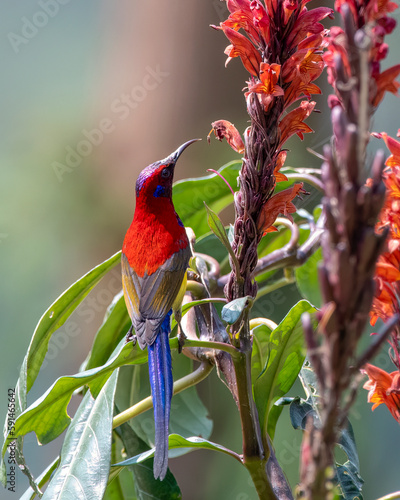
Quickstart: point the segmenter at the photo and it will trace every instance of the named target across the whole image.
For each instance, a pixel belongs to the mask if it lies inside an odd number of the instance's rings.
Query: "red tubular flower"
[[[229,56],[225,64],[226,66],[233,57],[240,57],[243,64],[247,71],[254,76],[258,76],[259,72],[259,68],[261,61],[261,56],[252,43],[244,36],[231,28],[221,25],[222,28],[227,38],[233,43],[226,48],[225,53]]]
[[[284,174],[280,172],[280,170],[286,161],[287,153],[286,151],[281,151],[279,155],[278,156],[276,165],[274,171],[275,180],[276,182],[287,181],[288,179]]]
[[[230,122],[226,120],[220,120],[212,123],[212,127],[213,127],[208,136],[208,142],[210,142],[210,135],[214,132],[215,137],[220,141],[225,138],[230,146],[237,152],[241,154],[243,153],[245,149],[244,144],[239,132],[234,125]]]
[[[268,111],[269,107],[273,101],[272,97],[284,95],[283,89],[277,84],[280,74],[281,66],[278,64],[261,63],[260,68],[260,82],[250,85],[249,83],[248,92],[245,93],[246,97],[252,93],[260,94],[260,100],[264,107],[265,111]]]
[[[398,96],[398,90],[400,86],[400,83],[395,80],[400,73],[400,64],[390,68],[375,76],[376,85],[377,87],[375,96],[372,102],[373,106],[378,106],[387,91],[392,93]]]
[[[377,263],[375,274],[376,291],[370,314],[370,321],[373,326],[379,317],[385,322],[395,314],[400,312],[400,305],[398,301],[400,294],[400,142],[389,136],[384,132],[376,136],[383,138],[392,155],[386,161],[387,167],[383,174],[383,178],[386,188],[386,196],[385,203],[381,211],[379,221],[376,226],[376,230],[380,231],[384,228],[388,228],[389,232],[388,239],[386,245],[386,251],[382,253]],[[398,359],[400,368],[400,350],[397,345],[397,333],[392,336],[392,343]]]
[[[398,371],[393,372],[389,374],[385,371],[371,364],[366,364],[361,371],[369,376],[369,380],[364,384],[363,388],[369,391],[368,398],[368,402],[373,403],[372,411],[382,404],[385,404],[395,419],[400,423],[400,375]]]
[[[313,131],[304,121],[310,114],[313,110],[315,106],[315,101],[302,101],[300,106],[290,112],[283,118],[279,124],[281,135],[281,144],[287,141],[292,135],[297,134],[303,140],[303,134],[313,132]]]
[[[314,34],[321,33],[324,29],[323,25],[318,22],[329,16],[332,16],[333,10],[327,7],[320,7],[308,11],[305,7],[298,17],[293,27],[291,34],[288,39],[288,45],[296,46],[308,36]]]
[[[294,198],[302,192],[304,193],[303,187],[303,183],[298,183],[280,192],[273,195],[265,204],[259,216],[258,223],[257,222],[258,228],[265,236],[268,232],[277,231],[277,230],[273,225],[277,217],[281,214],[287,217],[293,223],[293,218],[291,214],[296,213],[296,208],[292,201]]]
[[[396,65],[381,72],[380,67],[380,63],[386,56],[388,52],[388,47],[384,40],[384,36],[392,32],[396,24],[395,20],[386,15],[396,9],[397,5],[389,0],[373,0],[368,2],[364,0],[360,2],[343,0],[336,0],[335,7],[339,12],[343,12],[343,5],[349,6],[354,22],[354,26],[357,28],[363,27],[369,24],[368,35],[370,39],[370,47],[368,57],[371,78],[375,81],[375,88],[371,86],[370,95],[370,102],[373,107],[378,106],[386,92],[391,92],[397,95],[400,85],[395,79],[400,75],[400,65]],[[348,56],[344,48],[345,42],[345,37],[341,28],[335,27],[330,30],[328,50],[323,56],[324,60],[328,67],[328,81],[334,88],[336,79],[335,71],[335,55],[340,58],[349,78],[351,74]]]
[[[226,0],[230,16],[219,26],[231,43],[226,50],[228,61],[239,56],[249,75],[245,92],[247,108],[250,118],[250,124],[245,134],[243,164],[239,176],[240,191],[235,198],[236,216],[232,249],[237,255],[240,268],[243,272],[242,280],[244,284],[240,293],[255,296],[256,287],[253,271],[257,261],[257,246],[263,234],[273,230],[273,224],[279,213],[290,217],[296,211],[292,201],[301,191],[302,185],[296,185],[278,194],[273,194],[276,183],[287,179],[280,171],[286,157],[284,142],[295,133],[302,139],[304,134],[313,131],[305,122],[315,105],[310,96],[321,92],[314,82],[320,75],[325,65],[322,54],[326,44],[326,32],[320,21],[333,13],[332,9],[324,7],[307,9],[308,0]],[[235,276],[231,274],[225,293],[230,301],[236,297]],[[299,99],[304,99],[294,110],[292,105]],[[225,137],[227,129],[216,133]],[[248,229],[256,227],[256,232]]]

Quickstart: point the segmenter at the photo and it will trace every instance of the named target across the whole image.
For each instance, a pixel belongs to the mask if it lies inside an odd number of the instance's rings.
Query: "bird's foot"
[[[126,343],[132,342],[132,345],[135,346],[137,342],[137,338],[136,334],[133,333],[133,325],[131,325],[126,336]]]
[[[178,352],[181,353],[185,343],[185,341],[187,337],[183,331],[182,328],[179,328],[177,336],[178,340]]]

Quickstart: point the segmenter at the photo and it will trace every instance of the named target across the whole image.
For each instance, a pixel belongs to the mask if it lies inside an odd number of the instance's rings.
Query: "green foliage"
[[[240,456],[223,446],[195,436],[194,437],[186,438],[176,434],[170,434],[169,439],[169,450],[184,448],[189,450],[199,448],[222,452],[232,457],[241,462]],[[115,465],[118,466],[126,466],[143,462],[154,456],[154,448]]]
[[[32,431],[36,433],[39,443],[44,444],[48,443],[60,435],[69,424],[70,418],[67,412],[67,407],[74,391],[85,385],[89,386],[93,395],[97,395],[113,371],[124,364],[135,363],[144,363],[147,359],[147,355],[137,347],[132,348],[131,344],[124,344],[123,340],[117,348],[114,356],[103,366],[71,376],[60,377],[43,395],[18,417],[15,423],[14,437],[22,436]]]
[[[208,227],[204,209],[204,202],[217,214],[234,201],[231,192],[228,187],[218,175],[213,173],[213,174],[200,178],[188,179],[176,182],[173,189],[173,200],[175,208],[182,220],[185,226],[193,228],[198,238],[208,232]],[[218,170],[218,173],[223,176],[233,189],[237,190],[237,179],[241,164],[241,160],[235,160],[225,165]]]
[[[335,498],[343,500],[362,500],[362,487],[364,482],[360,475],[359,470],[360,465],[355,440],[354,433],[350,421],[346,419],[346,424],[340,432],[337,443],[337,445],[346,453],[348,460],[342,464],[336,463],[335,469],[334,482],[339,493]],[[290,417],[292,425],[296,429],[305,430],[308,418],[313,418],[314,425],[319,426],[318,393],[316,379],[315,375],[308,363],[302,368],[300,376],[307,396],[306,400],[298,397],[294,398],[290,405]]]
[[[196,387],[191,387],[173,396],[170,419],[170,431],[188,436],[194,433],[207,438],[211,435],[213,422],[208,418],[208,411],[199,398]],[[121,369],[120,380],[116,397],[116,403],[119,408],[128,408],[150,395],[150,386],[147,366],[126,366]],[[149,410],[130,421],[129,424],[137,436],[149,447],[154,446],[154,424],[153,411]],[[174,353],[172,362],[174,381],[192,371],[193,362],[187,357]]]
[[[286,394],[293,384],[303,364],[305,356],[305,349],[301,321],[301,315],[305,312],[311,312],[316,311],[309,302],[302,300],[291,309],[276,329],[271,332],[264,324],[253,330],[254,339],[252,358],[252,369],[253,391],[263,434],[267,433],[273,438],[277,421],[282,411],[282,406],[274,406],[275,402]]]
[[[61,453],[61,461],[44,494],[43,500],[69,500],[73,498],[82,498],[82,493],[89,500],[95,500],[102,497],[106,488],[109,474],[111,454],[111,440],[114,397],[118,375],[118,369],[113,372],[95,400],[88,391],[84,397],[70,425],[65,437]]]
[[[154,434],[153,412],[136,409],[150,394],[146,351],[131,343],[126,344],[125,336],[131,325],[122,292],[114,297],[96,334],[90,351],[78,374],[58,378],[41,397],[26,408],[27,395],[37,376],[46,354],[51,336],[67,319],[100,279],[120,261],[120,251],[95,268],[72,285],[52,304],[39,321],[23,363],[17,387],[17,416],[13,438],[18,438],[22,450],[22,437],[33,431],[41,444],[49,443],[67,429],[61,454],[43,473],[37,481],[41,488],[49,482],[44,498],[79,498],[82,490],[88,498],[114,500],[125,498],[182,498],[179,486],[169,469],[164,481],[154,480],[152,465]],[[315,295],[317,259],[307,262],[295,272],[299,290],[310,302],[303,300],[294,305],[273,332],[264,323],[252,330],[253,347],[251,358],[252,390],[265,443],[268,435],[273,439],[277,422],[285,404],[289,401],[286,396],[301,370],[305,354],[300,315],[315,311],[319,296]],[[186,225],[193,228],[197,237],[196,251],[207,254],[219,262],[221,275],[230,273],[230,261],[238,272],[238,261],[232,249],[233,227],[225,228],[218,215],[233,199],[231,191],[219,176],[213,174],[206,177],[177,182],[174,187],[175,208]],[[243,464],[241,456],[220,444],[209,441],[213,425],[195,387],[189,386],[173,396],[170,423],[170,457],[181,455],[200,448],[225,453]],[[338,479],[344,492],[351,491],[346,482],[349,477],[355,477],[356,452],[353,437],[350,428],[340,443],[350,460],[338,468]],[[250,310],[254,301],[252,297],[243,297],[224,305],[220,314],[228,328],[239,321],[246,309]],[[289,242],[292,233],[282,225],[278,231],[263,238],[258,249],[259,258],[278,250]],[[174,381],[182,380],[193,371],[193,361],[184,355],[176,353],[177,339],[172,339]],[[303,428],[307,413],[314,410],[311,394],[307,401],[291,398],[290,411],[292,422]],[[218,368],[226,377],[231,390],[236,383],[233,366],[242,356],[220,358]],[[218,171],[235,190],[241,161],[235,161],[224,166]],[[221,302],[220,296],[198,299],[182,306],[182,317],[194,307],[209,303],[212,314],[216,314],[212,303]],[[113,415],[129,408],[135,408],[135,416],[111,432]],[[192,267],[204,283],[208,283],[210,273],[205,259],[197,257]],[[72,421],[66,410],[75,391],[85,394]],[[299,227],[301,243],[309,236],[313,216],[304,211],[301,217],[307,221]],[[260,284],[271,283],[277,270],[273,268],[255,277]],[[28,500],[35,498],[33,490],[29,487],[22,498]],[[280,183],[277,190],[285,189],[289,183]],[[6,450],[7,436],[4,437],[3,456]],[[2,480],[5,480],[5,469],[2,463]],[[177,327],[173,318],[172,327]]]
[[[130,327],[131,323],[125,304],[122,291],[116,295],[107,309],[103,322],[101,326],[96,334],[91,351],[87,360],[83,365],[82,369],[88,370],[105,364],[114,350],[116,345],[126,334]]]
[[[301,266],[295,269],[295,273],[297,286],[302,296],[313,304],[317,308],[321,307],[322,301],[318,278],[318,265],[322,258],[322,253],[319,247],[316,252]]]
[[[50,339],[52,335],[58,328],[64,324],[67,319],[103,276],[117,264],[120,260],[120,251],[90,271],[67,289],[47,310],[41,318],[33,334],[29,347],[22,364],[18,381],[16,385],[15,410],[15,416],[17,417],[26,409],[27,403],[27,395],[36,379],[45,357]],[[4,428],[4,442],[2,452],[2,457],[4,457],[8,442],[8,418],[7,416]],[[4,461],[1,459],[0,478],[4,485],[6,481],[6,473]]]
[[[153,469],[153,459],[151,459],[139,464],[133,463],[126,467],[120,464],[112,467],[112,475],[115,470],[115,478],[112,479],[109,485],[110,490],[112,485],[115,490],[116,482],[121,490],[125,489],[121,481],[120,477],[126,469],[130,471],[129,472],[133,481],[137,499],[157,498],[180,499],[182,496],[178,485],[172,473],[168,469],[166,477],[162,482],[154,478]],[[140,439],[129,424],[123,424],[116,431],[126,452],[129,456],[134,456],[141,453],[146,453],[148,450],[148,445]],[[125,496],[121,496],[116,498],[125,498]]]
[[[36,378],[42,364],[48,348],[48,344],[52,335],[58,328],[62,326],[76,308],[105,274],[120,262],[120,252],[117,253],[93,269],[68,288],[48,309],[43,315],[38,324],[33,335],[26,357],[27,383],[27,393],[30,390]]]
[[[221,313],[221,318],[229,324],[234,324],[240,317],[242,313],[248,305],[250,300],[252,303],[252,297],[241,297],[243,298],[236,299],[230,302],[223,307]]]
[[[209,226],[211,230],[224,246],[228,252],[236,268],[239,265],[235,254],[233,251],[232,247],[227,235],[225,228],[222,223],[217,214],[215,213],[205,204],[207,212],[207,221]]]

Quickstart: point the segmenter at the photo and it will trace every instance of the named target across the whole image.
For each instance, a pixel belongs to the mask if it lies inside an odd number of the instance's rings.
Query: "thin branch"
[[[278,289],[293,283],[295,282],[295,278],[282,277],[282,278],[276,281],[275,281],[271,284],[260,288],[257,295],[257,300],[266,295]]]
[[[387,338],[400,319],[399,315],[395,315],[385,324],[381,330],[377,335],[375,340],[366,350],[359,358],[356,362],[353,368],[353,372],[358,370],[367,363],[370,359],[376,355]]]
[[[289,179],[303,181],[311,185],[323,193],[324,192],[324,188],[323,184],[319,179],[312,175],[305,173],[289,173],[284,175]]]
[[[380,498],[377,500],[399,500],[400,498],[400,491],[396,491],[398,492],[391,493]]]
[[[214,258],[207,254],[196,252],[195,251],[194,256],[198,256],[203,259],[206,263],[208,263],[210,267],[209,272],[210,277],[216,279],[220,276],[220,265],[218,261]]]
[[[257,265],[253,273],[257,275],[270,270],[280,269],[286,267],[299,267],[319,248],[322,235],[324,231],[325,215],[323,212],[317,222],[315,230],[310,235],[306,241],[299,248],[292,248],[290,242],[280,249],[274,251],[258,260]],[[218,281],[218,288],[223,289],[228,280],[229,275],[223,275]]]
[[[203,362],[195,371],[174,382],[174,389],[173,394],[176,394],[192,386],[197,384],[207,377],[211,372],[213,368],[213,365],[207,362]],[[132,418],[152,408],[153,404],[151,395],[126,410],[115,416],[113,420],[113,429],[128,421]]]
[[[35,480],[35,479],[26,463],[24,456],[17,443],[15,457],[16,455],[16,461],[21,471],[28,479],[30,486],[36,495],[40,498],[42,498],[43,494]]]

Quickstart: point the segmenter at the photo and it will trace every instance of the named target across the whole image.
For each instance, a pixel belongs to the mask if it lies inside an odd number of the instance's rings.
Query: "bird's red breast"
[[[174,209],[171,199],[162,197],[158,198],[151,197],[152,199],[137,199],[137,203],[133,221],[125,236],[122,251],[126,256],[131,267],[135,271],[139,277],[143,277],[146,272],[149,276],[153,273],[168,259],[176,252],[187,247],[189,243],[185,230]]]

